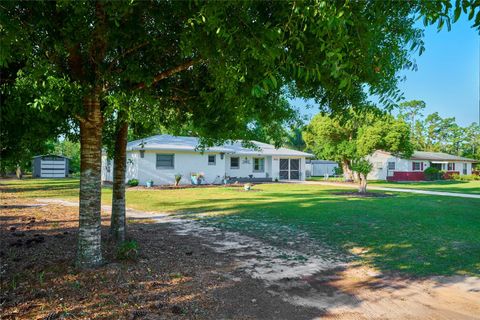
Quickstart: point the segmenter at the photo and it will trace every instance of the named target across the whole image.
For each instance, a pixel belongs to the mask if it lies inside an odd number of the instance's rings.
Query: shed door
[[[58,178],[65,177],[66,163],[65,159],[63,158],[56,158],[48,157],[50,158],[42,159],[40,163],[41,167],[41,172],[40,176],[44,178]]]

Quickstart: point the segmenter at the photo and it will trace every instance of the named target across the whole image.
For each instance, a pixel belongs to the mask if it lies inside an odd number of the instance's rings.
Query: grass
[[[330,177],[327,179],[326,179],[322,176],[316,176],[314,177],[309,177],[305,180],[310,181],[320,181],[337,182],[343,182],[345,181],[343,177]]]
[[[397,188],[407,188],[434,191],[454,192],[459,193],[480,194],[480,181],[466,181],[446,180],[441,181],[437,181],[413,182],[394,182],[378,181],[374,181],[368,182],[372,185]]]
[[[397,193],[395,197],[381,198],[359,198],[339,196],[332,193],[341,191],[330,186],[289,184],[256,185],[253,191],[246,192],[239,188],[222,187],[174,190],[128,190],[127,195],[128,206],[139,210],[167,212],[183,217],[192,217],[211,225],[257,237],[273,244],[280,245],[306,237],[312,242],[331,247],[339,253],[359,252],[358,260],[384,271],[402,272],[410,276],[465,274],[480,276],[480,199],[466,199],[451,197],[442,197],[404,193]],[[74,180],[9,180],[0,182],[16,190],[20,196],[27,198],[50,197],[73,199],[78,195],[78,181]],[[103,199],[104,204],[110,203],[111,189],[104,188]]]

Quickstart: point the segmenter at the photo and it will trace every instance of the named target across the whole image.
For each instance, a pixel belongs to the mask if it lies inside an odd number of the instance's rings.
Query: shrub
[[[129,241],[125,241],[121,243],[117,249],[117,259],[122,260],[128,260],[132,261],[137,259],[138,251],[138,244],[135,240],[131,240]]]
[[[175,174],[175,186],[178,186],[181,180],[182,176],[181,174]]]
[[[437,180],[441,180],[443,177],[443,172],[440,170],[434,167],[429,167],[424,170],[425,179],[429,181]]]
[[[139,180],[137,179],[132,179],[128,180],[127,184],[132,187],[138,186],[139,184]]]
[[[341,167],[335,167],[334,170],[334,174],[337,175],[342,175],[343,173],[343,168]]]
[[[480,176],[474,174],[468,175],[451,174],[451,179],[455,180],[466,181],[480,181]]]

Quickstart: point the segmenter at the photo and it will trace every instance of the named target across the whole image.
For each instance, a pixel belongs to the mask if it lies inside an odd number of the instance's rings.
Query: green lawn
[[[202,222],[261,238],[265,241],[280,245],[293,241],[301,236],[321,245],[325,244],[341,253],[362,251],[359,261],[370,264],[383,271],[395,271],[414,276],[421,276],[441,274],[467,274],[480,276],[480,199],[470,199],[399,193],[394,197],[384,198],[354,198],[335,195],[336,190],[329,186],[288,184],[256,185],[253,191],[245,192],[240,188],[227,188],[223,187],[174,190],[127,191],[127,203],[129,207],[148,211],[171,212],[180,216],[196,217]],[[2,187],[6,184],[21,197],[54,197],[74,199],[78,193],[78,180],[27,180],[20,182],[15,180],[1,181]],[[104,203],[110,203],[111,189],[105,188],[104,193]]]
[[[480,194],[480,181],[460,181],[444,180],[446,181],[422,182],[396,182],[374,181],[368,182],[372,185],[375,185],[388,187],[399,188],[406,188],[427,190],[434,191],[440,191],[461,193]]]

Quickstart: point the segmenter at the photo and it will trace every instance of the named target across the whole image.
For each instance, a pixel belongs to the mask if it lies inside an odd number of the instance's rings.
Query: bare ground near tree
[[[91,319],[329,319],[480,319],[480,282],[478,278],[458,276],[452,277],[408,278],[397,275],[386,275],[365,266],[355,264],[345,257],[326,248],[318,247],[318,255],[302,255],[301,246],[313,246],[307,239],[292,239],[292,244],[287,248],[274,247],[252,238],[171,216],[130,210],[129,236],[139,243],[140,250],[138,262],[116,261],[112,244],[107,242],[103,249],[107,264],[95,270],[79,272],[73,267],[78,223],[78,209],[74,203],[58,201],[41,201],[17,198],[5,189],[1,201],[1,275],[2,293],[0,297],[1,319],[42,319],[50,315],[54,318]],[[103,212],[104,240],[108,237],[109,212]]]

